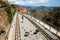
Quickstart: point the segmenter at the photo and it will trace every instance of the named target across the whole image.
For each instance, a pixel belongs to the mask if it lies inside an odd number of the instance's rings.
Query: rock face
[[[8,26],[9,22],[8,21],[8,17],[7,13],[4,8],[0,8],[0,31],[4,30],[6,32],[2,33],[1,32],[0,38],[1,40],[5,40],[5,36],[7,31],[8,31]]]

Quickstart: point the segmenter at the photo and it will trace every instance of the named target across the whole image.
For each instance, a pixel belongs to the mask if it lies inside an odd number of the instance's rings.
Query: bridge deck
[[[22,15],[18,14],[19,18],[20,29],[21,35],[21,40],[48,40],[41,34],[43,33],[39,32],[36,34],[34,34],[35,30],[37,29],[28,19],[24,17],[23,24],[22,21],[22,17],[21,19]],[[29,32],[29,34],[26,38],[24,35],[25,35],[25,32]]]

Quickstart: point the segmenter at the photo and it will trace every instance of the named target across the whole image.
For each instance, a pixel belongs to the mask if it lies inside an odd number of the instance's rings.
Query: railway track
[[[15,33],[15,40],[21,40],[20,31],[20,26],[18,16],[18,15],[17,13],[16,22]]]
[[[39,29],[40,32],[44,35],[47,40],[56,40],[54,39],[50,36],[43,30],[35,23],[27,17],[25,16],[23,17],[27,18],[37,29]]]

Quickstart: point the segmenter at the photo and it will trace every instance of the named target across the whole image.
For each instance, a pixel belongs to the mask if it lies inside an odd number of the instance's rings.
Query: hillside
[[[39,20],[41,20],[50,25],[50,26],[54,26],[55,28],[60,28],[60,8],[59,7],[55,8],[54,7],[54,11],[53,9],[52,11],[46,8],[42,8],[44,7],[40,8],[32,9],[29,10],[31,14],[29,14]],[[56,27],[56,26],[57,26],[58,27]]]
[[[45,21],[46,19],[46,21],[51,23],[55,25],[56,26],[60,27],[60,8],[57,9],[52,11],[47,14],[44,18]]]
[[[6,34],[7,34],[11,23],[14,15],[16,11],[16,7],[12,6],[8,3],[5,2],[5,0],[1,1],[3,0],[0,0],[0,40],[5,40],[6,36]]]
[[[44,9],[38,8],[36,9],[32,9],[28,10],[31,14],[32,16],[40,20],[42,20],[43,17],[50,12],[48,9]]]
[[[8,17],[7,13],[4,8],[0,8],[0,37],[1,35],[0,39],[3,40],[5,39],[5,34],[8,30],[8,23],[9,25]],[[1,33],[1,31],[4,31],[4,33]]]

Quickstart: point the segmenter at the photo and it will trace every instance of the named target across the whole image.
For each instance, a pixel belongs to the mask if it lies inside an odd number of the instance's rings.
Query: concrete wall
[[[60,31],[58,31],[54,28],[45,23],[34,18],[31,19],[33,19],[37,22],[39,23],[44,27],[53,33],[60,37]]]

